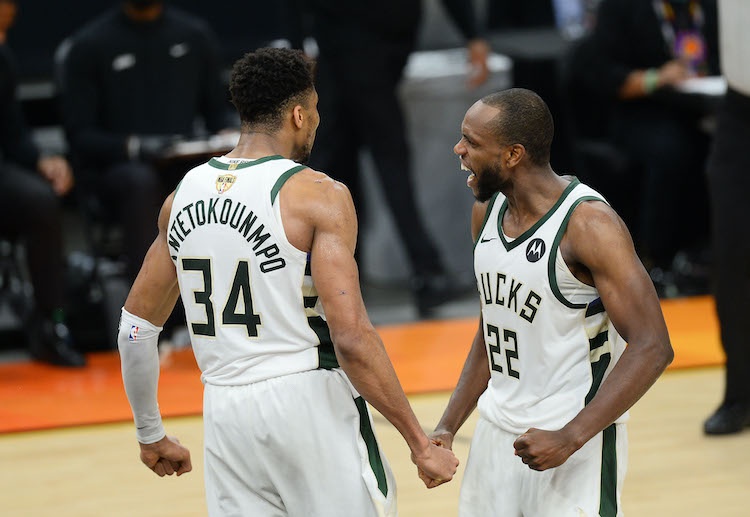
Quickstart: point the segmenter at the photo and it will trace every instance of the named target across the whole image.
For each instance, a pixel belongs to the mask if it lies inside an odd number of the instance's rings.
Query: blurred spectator
[[[35,296],[35,311],[27,326],[31,355],[37,359],[60,366],[84,366],[84,357],[73,348],[69,331],[65,323],[63,304],[64,275],[62,253],[61,203],[58,198],[67,194],[73,185],[73,176],[68,162],[60,156],[43,157],[31,139],[23,118],[20,105],[16,98],[17,80],[15,65],[9,48],[5,45],[6,33],[13,22],[16,10],[16,1],[0,0],[0,205],[2,212],[0,219],[0,235],[25,242],[28,265]]]
[[[642,259],[654,276],[661,269],[669,268],[676,251],[708,237],[708,212],[703,171],[709,139],[699,125],[706,112],[706,104],[694,95],[681,94],[675,88],[689,77],[718,74],[718,59],[715,0],[603,0],[599,7],[597,23],[591,42],[600,56],[591,62],[603,94],[614,100],[612,137],[644,173],[638,192],[638,214],[634,233]]]
[[[555,26],[555,12],[553,0],[526,0],[520,3],[516,0],[488,0],[487,11],[488,18],[487,23],[489,28],[494,30],[499,29],[515,30],[527,28],[550,27]],[[512,12],[512,16],[507,15]]]
[[[750,423],[750,345],[747,339],[747,319],[750,312],[750,218],[747,211],[747,194],[750,190],[750,155],[747,148],[750,141],[750,17],[750,3],[746,0],[719,0],[719,12],[722,68],[729,87],[724,103],[720,111],[714,146],[708,161],[707,170],[711,197],[716,303],[720,322],[722,343],[726,354],[726,383],[723,403],[705,423],[704,429],[707,434],[725,434],[739,432]]]
[[[201,115],[208,131],[216,132],[230,125],[226,90],[221,81],[222,68],[215,36],[204,22],[158,0],[127,0],[90,23],[64,42],[58,54],[64,125],[76,160],[86,174],[81,180],[90,193],[94,193],[109,217],[121,223],[124,229],[130,277],[134,278],[146,252],[156,235],[154,224],[162,200],[177,184],[186,169],[184,164],[155,164],[178,136],[190,137],[195,134],[196,121]]]
[[[521,2],[514,0],[487,0],[487,24],[489,29],[517,30],[523,29],[556,27],[565,37],[575,38],[581,36],[592,24],[591,20],[599,0],[528,0]],[[508,17],[509,12],[514,14]]]
[[[410,157],[403,117],[396,90],[409,54],[414,50],[421,11],[421,0],[354,1],[346,0],[308,0],[313,22],[313,33],[319,48],[317,88],[320,94],[319,109],[322,116],[311,161],[314,167],[345,183],[351,191],[360,216],[364,213],[359,178],[359,151],[364,146],[371,151],[386,200],[395,220],[400,237],[405,246],[414,274],[414,291],[419,312],[423,315],[455,294],[455,289],[446,276],[441,257],[418,212],[410,171]],[[443,4],[468,41],[468,50],[473,72],[469,80],[474,86],[483,83],[488,74],[486,61],[489,49],[485,41],[479,38],[473,3],[462,0],[443,0]]]

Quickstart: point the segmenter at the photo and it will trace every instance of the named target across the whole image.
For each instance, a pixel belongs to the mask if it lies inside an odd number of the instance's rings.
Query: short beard
[[[497,192],[501,190],[503,183],[500,178],[502,170],[500,166],[496,165],[487,168],[479,174],[475,173],[477,180],[475,198],[480,202],[486,202]]]

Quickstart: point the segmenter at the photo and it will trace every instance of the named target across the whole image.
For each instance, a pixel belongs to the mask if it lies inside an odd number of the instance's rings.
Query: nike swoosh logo
[[[492,238],[486,239],[482,238],[480,241],[480,243],[485,243],[494,240],[498,239],[496,238]]]

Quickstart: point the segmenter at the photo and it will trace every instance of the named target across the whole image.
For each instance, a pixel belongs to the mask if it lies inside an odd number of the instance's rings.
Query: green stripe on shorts
[[[378,445],[370,423],[369,414],[365,400],[360,396],[354,400],[360,415],[360,432],[365,442],[368,452],[370,466],[377,480],[379,490],[387,498],[388,489],[385,472],[382,462]]]
[[[603,431],[603,437],[600,492],[600,506],[599,513],[600,517],[617,517],[617,465],[616,442],[616,428],[614,423]]]

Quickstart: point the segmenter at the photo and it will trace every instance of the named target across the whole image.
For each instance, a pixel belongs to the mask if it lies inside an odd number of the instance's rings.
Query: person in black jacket
[[[452,295],[452,290],[435,244],[427,232],[418,213],[410,169],[410,157],[403,115],[395,92],[409,54],[414,50],[422,6],[420,0],[359,1],[341,0],[308,0],[307,4],[313,20],[313,33],[319,48],[317,87],[320,96],[319,107],[322,121],[317,134],[318,143],[311,158],[311,166],[326,172],[349,187],[359,212],[363,214],[358,159],[360,148],[367,147],[372,152],[378,176],[414,273],[414,291],[419,312],[423,315]],[[479,37],[472,3],[461,0],[443,0],[444,5],[468,41],[469,56],[476,72],[470,80],[476,85],[484,81],[488,74],[486,62],[489,46]]]
[[[714,256],[714,291],[723,347],[726,355],[725,388],[722,403],[704,423],[704,432],[709,435],[722,435],[740,432],[750,426],[750,345],[748,341],[747,320],[750,309],[750,220],[747,209],[747,193],[750,188],[750,154],[747,147],[750,142],[750,47],[750,4],[745,0],[719,0],[720,36],[722,56],[722,70],[728,84],[728,90],[719,113],[715,138],[706,169],[711,199],[713,252]]]
[[[614,102],[612,132],[613,139],[644,172],[638,193],[638,218],[634,233],[640,253],[647,267],[669,268],[676,252],[707,237],[708,217],[706,189],[702,172],[708,150],[709,136],[698,127],[701,120],[707,113],[706,105],[694,96],[681,94],[675,89],[689,77],[718,74],[717,14],[715,0],[603,0],[599,7],[596,27],[591,39],[600,59],[591,60],[602,93]]]
[[[158,0],[128,0],[91,22],[62,44],[59,55],[63,119],[74,156],[89,175],[81,180],[99,199],[111,218],[118,220],[124,227],[130,277],[134,278],[157,230],[153,225],[162,198],[175,187],[185,170],[185,166],[156,168],[154,163],[176,137],[193,135],[196,119],[201,116],[209,133],[230,127],[226,88],[222,85],[220,56],[215,36],[204,22]]]
[[[0,219],[0,236],[23,240],[26,248],[27,262],[35,297],[35,311],[27,328],[29,335],[29,350],[34,358],[59,366],[84,366],[85,358],[74,349],[64,318],[64,273],[62,249],[61,206],[59,198],[68,193],[73,185],[73,175],[68,162],[60,156],[42,156],[29,134],[16,96],[17,76],[13,56],[5,43],[5,35],[14,18],[16,2],[0,0],[0,205],[2,212]]]

